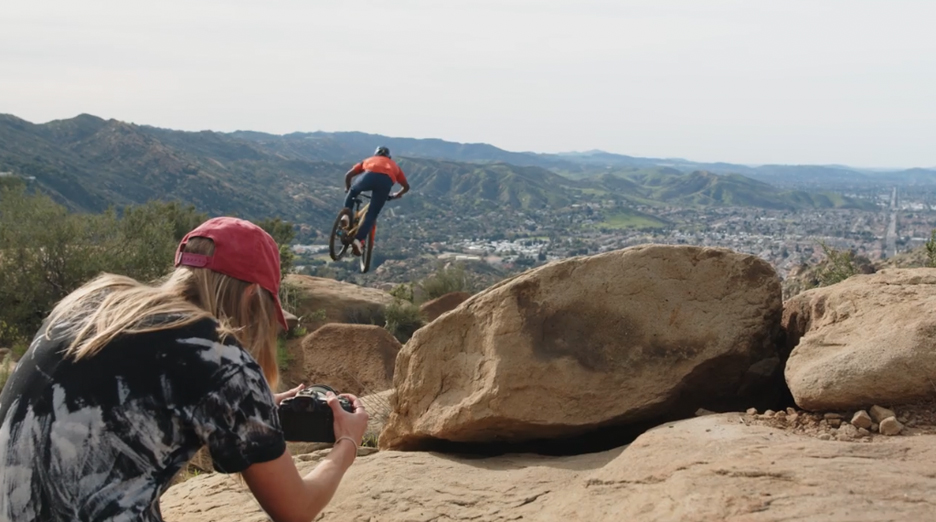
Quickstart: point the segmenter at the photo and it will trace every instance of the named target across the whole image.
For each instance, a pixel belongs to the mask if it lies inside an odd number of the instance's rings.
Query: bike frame
[[[370,201],[362,205],[363,201],[360,199],[363,197],[369,200],[369,196],[360,193],[354,200],[356,210],[355,210],[351,224],[351,228],[347,231],[347,235],[343,239],[349,243],[356,235],[367,211],[369,210]],[[373,233],[376,237],[376,222],[373,227]]]

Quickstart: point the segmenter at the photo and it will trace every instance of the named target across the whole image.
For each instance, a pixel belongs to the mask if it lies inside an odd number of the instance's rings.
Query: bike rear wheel
[[[329,250],[330,256],[333,261],[338,261],[345,255],[349,247],[345,242],[345,231],[341,226],[341,220],[343,216],[347,215],[350,223],[351,216],[349,210],[344,207],[338,214],[333,225],[329,239]]]
[[[365,273],[369,270],[371,262],[374,245],[375,229],[377,227],[372,227],[366,238],[362,243],[363,250],[360,259],[360,269],[361,273]]]

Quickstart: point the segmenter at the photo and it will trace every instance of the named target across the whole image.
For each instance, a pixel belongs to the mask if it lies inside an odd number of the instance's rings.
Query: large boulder
[[[763,386],[782,386],[782,367],[776,352],[782,309],[780,279],[770,264],[756,257],[723,249],[648,245],[588,257],[567,259],[534,269],[484,291],[417,332],[398,355],[394,378],[393,410],[380,440],[382,449],[411,449],[436,439],[459,442],[516,442],[581,434],[602,426],[626,424],[694,412],[698,408],[744,407]]]
[[[603,452],[561,457],[515,454],[480,459],[422,452],[382,452],[358,458],[345,475],[330,503],[316,521],[378,520],[387,522],[426,520],[471,520],[487,522],[511,520],[656,521],[783,521],[798,520],[913,521],[936,520],[936,506],[931,501],[936,485],[932,464],[936,458],[936,436],[898,437],[883,443],[827,442],[764,426],[745,426],[737,414],[712,415],[664,425],[643,434],[630,445]],[[268,521],[248,489],[225,474],[201,475],[169,489],[161,498],[162,512],[168,522]],[[301,475],[312,471],[327,451],[295,458]]]
[[[327,324],[304,338],[302,342],[302,361],[306,384],[327,384],[340,392],[358,395],[368,394],[387,390],[392,388],[395,359],[401,348],[400,342],[384,328],[371,325],[343,324]]]
[[[331,279],[293,274],[288,274],[283,282],[284,307],[294,311],[298,317],[294,320],[287,316],[291,331],[298,326],[308,332],[312,332],[326,324],[338,323],[384,325],[384,308],[395,300],[391,295],[381,290],[360,286]],[[306,381],[303,364],[302,337],[287,339],[285,343],[285,360],[280,369],[280,392]]]
[[[420,313],[425,317],[427,322],[431,322],[443,314],[455,309],[472,295],[467,292],[451,292],[422,304],[420,307]]]
[[[339,323],[382,324],[383,309],[395,299],[388,293],[378,289],[360,286],[331,279],[293,274],[289,274],[284,280],[284,285],[295,290],[289,297],[293,302],[289,303],[301,319],[301,324],[311,331],[324,324]]]
[[[836,409],[863,408],[873,404],[896,404],[910,402],[934,393],[936,386],[936,269],[919,268],[915,269],[887,269],[872,275],[857,275],[837,284],[804,292],[785,303],[783,319],[789,348],[793,348],[785,369],[785,377],[796,403],[802,408],[815,411]]]

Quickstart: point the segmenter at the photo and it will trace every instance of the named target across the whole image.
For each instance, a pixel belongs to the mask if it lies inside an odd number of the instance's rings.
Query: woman
[[[226,217],[211,219],[188,234],[179,245],[173,272],[158,286],[147,286],[125,277],[104,275],[67,296],[53,310],[0,395],[0,521],[161,521],[159,498],[176,474],[201,447],[207,445],[217,471],[240,474],[263,508],[275,521],[312,520],[328,503],[361,444],[368,417],[359,399],[347,394],[356,411],[348,414],[331,395],[336,443],[327,458],[309,474],[301,478],[285,446],[276,409],[278,401],[298,390],[275,396],[271,390],[277,384],[276,339],[279,326],[286,327],[278,297],[280,276],[278,246],[265,231],[246,221]]]

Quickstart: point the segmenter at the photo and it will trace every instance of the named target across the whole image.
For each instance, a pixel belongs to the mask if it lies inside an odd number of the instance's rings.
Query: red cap
[[[271,236],[260,227],[248,221],[230,217],[217,217],[206,221],[190,232],[182,239],[176,253],[175,266],[181,265],[208,269],[244,281],[257,284],[271,293],[274,297],[278,322],[288,331],[287,325],[279,298],[280,278],[280,260],[278,246]],[[200,237],[211,239],[214,243],[214,252],[212,256],[183,252],[183,248],[191,238]]]

